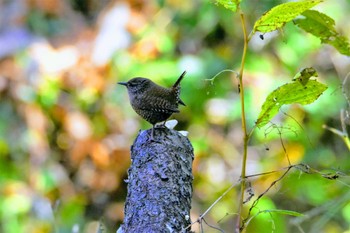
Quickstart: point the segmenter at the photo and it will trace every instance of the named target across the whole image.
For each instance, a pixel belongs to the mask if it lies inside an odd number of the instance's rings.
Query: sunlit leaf
[[[299,81],[294,82],[283,85],[278,88],[268,95],[263,105],[256,124],[258,127],[262,127],[268,123],[278,112],[283,105],[297,103],[304,105],[309,104],[315,101],[327,88],[327,86],[315,80],[310,80],[303,78],[302,74],[305,69],[300,73],[300,80],[304,80],[303,82]],[[310,74],[304,71],[305,78]],[[306,83],[305,80],[309,80]]]
[[[335,27],[335,21],[330,17],[320,12],[313,10],[308,10],[301,14],[306,18],[297,19],[294,21],[299,27],[308,32],[321,39],[321,43],[326,43],[331,45],[335,48],[342,54],[350,56],[350,46],[347,38],[341,35],[336,31]]]
[[[236,12],[238,8],[241,1],[242,0],[216,0],[216,4],[224,6],[225,8],[234,12]]]
[[[296,17],[301,14],[305,11],[322,2],[322,0],[309,0],[305,1],[295,2],[290,2],[278,5],[265,13],[256,21],[252,32],[258,31],[263,32],[268,32],[276,30],[284,26],[288,22],[292,20]]]

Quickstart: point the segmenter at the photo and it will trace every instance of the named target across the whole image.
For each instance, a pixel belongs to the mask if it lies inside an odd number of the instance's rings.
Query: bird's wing
[[[140,109],[145,110],[151,110],[157,112],[170,113],[174,113],[179,112],[178,108],[176,103],[172,103],[170,102],[166,99],[156,96],[146,96],[145,102],[144,100],[141,105],[142,106],[139,106]]]

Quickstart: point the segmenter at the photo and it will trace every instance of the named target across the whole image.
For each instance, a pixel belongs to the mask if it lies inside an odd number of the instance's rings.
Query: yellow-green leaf
[[[306,77],[305,75],[304,79],[301,73],[301,79],[297,79],[298,81],[290,83],[285,84],[281,86],[269,94],[265,101],[263,105],[256,124],[259,127],[263,127],[277,114],[279,110],[283,105],[296,103],[300,104],[305,105],[309,104],[313,102],[327,89],[326,85],[321,83],[316,80],[309,80],[310,77],[306,78],[310,73],[305,72]],[[304,80],[303,82],[299,80]]]
[[[216,4],[222,5],[223,6],[227,9],[232,10],[230,11],[236,12],[238,8],[241,1],[242,0],[216,0]]]
[[[293,79],[293,81],[299,81],[302,85],[306,85],[306,84],[312,76],[313,77],[318,77],[318,75],[316,71],[313,67],[309,67],[311,68],[304,68],[301,72],[297,73],[297,74]]]
[[[301,217],[305,215],[304,214],[294,211],[289,210],[275,209],[271,209],[267,210],[264,210],[260,212],[263,213],[275,213],[280,214],[293,216],[297,217]]]
[[[322,2],[322,0],[305,0],[307,1],[294,2],[290,2],[279,5],[271,9],[262,15],[255,23],[253,30],[253,32],[259,31],[264,33],[276,30],[284,26],[288,22],[292,20],[296,17],[301,14],[305,11]]]
[[[306,18],[297,19],[294,21],[297,26],[319,38],[320,38],[322,43],[326,43],[331,45],[335,48],[342,54],[350,56],[350,46],[347,38],[341,35],[337,32],[335,28],[335,24],[334,20],[330,17],[320,12],[313,10],[307,10],[302,14]]]

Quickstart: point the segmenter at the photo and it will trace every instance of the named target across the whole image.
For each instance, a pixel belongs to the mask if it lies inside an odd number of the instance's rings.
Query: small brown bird
[[[187,71],[184,71],[175,83],[171,88],[165,88],[156,84],[150,80],[146,78],[139,77],[133,78],[127,82],[118,82],[118,84],[123,85],[127,87],[130,101],[131,104],[136,113],[153,125],[152,130],[151,140],[153,140],[154,130],[155,124],[160,122],[165,121],[174,113],[179,112],[178,105],[181,104],[185,106],[184,102],[180,98],[180,83]]]

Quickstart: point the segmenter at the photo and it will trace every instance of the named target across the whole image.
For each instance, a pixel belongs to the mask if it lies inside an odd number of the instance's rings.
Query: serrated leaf
[[[347,38],[341,35],[336,31],[335,26],[335,21],[330,17],[320,12],[313,10],[307,10],[302,14],[306,18],[298,19],[294,21],[297,26],[319,38],[320,38],[322,43],[326,43],[331,45],[335,48],[342,54],[350,56],[350,46]]]
[[[238,8],[241,1],[242,0],[216,0],[216,4],[221,5],[227,9],[232,11],[235,12],[236,12]]]
[[[253,30],[253,32],[259,31],[264,33],[276,30],[284,26],[288,22],[289,22],[299,15],[305,11],[322,2],[322,0],[306,0],[308,1],[292,2],[285,3],[277,6],[271,9],[262,15],[255,23]]]
[[[269,94],[265,101],[263,105],[256,124],[259,127],[263,127],[277,114],[279,110],[283,105],[296,103],[300,104],[305,105],[309,104],[315,101],[327,88],[327,86],[315,80],[309,80],[304,84],[299,81],[285,84],[281,86]]]

